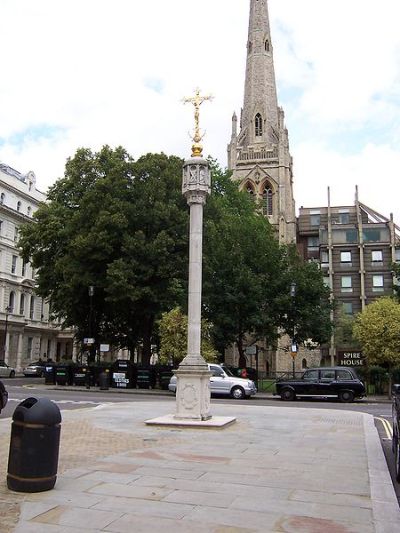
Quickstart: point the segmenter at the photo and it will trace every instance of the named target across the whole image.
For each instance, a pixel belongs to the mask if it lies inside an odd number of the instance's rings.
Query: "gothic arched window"
[[[273,195],[271,187],[267,184],[264,188],[262,196],[262,211],[264,215],[272,216],[273,212]]]
[[[255,199],[255,192],[251,184],[247,184],[246,190],[250,197],[254,202]]]
[[[14,312],[15,302],[15,294],[12,290],[9,295],[9,302],[8,309],[9,307],[9,312],[13,313]]]
[[[255,136],[257,137],[261,137],[263,133],[263,124],[262,117],[260,113],[257,113],[255,117]]]
[[[35,299],[33,295],[32,294],[30,300],[30,304],[29,315],[30,319],[34,319],[35,300]]]
[[[25,313],[25,295],[23,294],[21,294],[20,299],[20,308],[19,313],[20,315],[24,315]]]
[[[270,46],[268,38],[265,42],[265,50],[266,52],[270,52]]]

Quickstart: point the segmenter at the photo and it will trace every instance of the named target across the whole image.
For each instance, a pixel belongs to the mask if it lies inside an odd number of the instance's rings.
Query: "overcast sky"
[[[33,169],[37,177],[37,187],[43,191],[63,174],[66,159],[82,146],[98,149],[105,144],[123,146],[136,158],[145,153],[162,151],[184,157],[190,155],[189,131],[193,124],[192,109],[181,104],[182,97],[192,94],[197,86],[215,96],[214,102],[202,105],[201,126],[206,130],[205,151],[226,167],[226,146],[230,138],[232,113],[242,107],[249,0],[14,0],[0,0],[0,39],[1,61],[0,101],[0,160],[23,173]],[[386,216],[393,212],[400,226],[400,0],[269,0],[271,26],[279,100],[285,111],[294,163],[295,205],[308,207],[326,205],[328,185],[333,205],[352,205],[357,184],[360,200]]]

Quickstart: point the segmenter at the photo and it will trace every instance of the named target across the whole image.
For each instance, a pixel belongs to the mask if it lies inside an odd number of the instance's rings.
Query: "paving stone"
[[[145,487],[129,485],[123,485],[115,483],[102,483],[89,490],[90,493],[97,494],[120,497],[145,499],[154,500],[161,500],[173,491],[169,489],[154,487]]]
[[[107,512],[98,510],[75,508],[64,506],[58,506],[36,517],[29,522],[44,524],[58,525],[63,526],[85,528],[83,529],[101,530],[114,521],[121,517],[123,513],[119,513],[108,511]]]
[[[153,516],[178,519],[182,518],[193,509],[193,505],[181,504],[177,503],[175,504],[162,501],[156,501],[119,497],[106,497],[99,503],[93,507],[93,509],[100,510],[122,511],[150,517]]]

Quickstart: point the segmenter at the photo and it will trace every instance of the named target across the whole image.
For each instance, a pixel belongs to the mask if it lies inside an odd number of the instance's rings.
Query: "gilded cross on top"
[[[203,148],[200,143],[204,135],[205,134],[201,135],[200,130],[199,122],[200,112],[200,108],[201,104],[205,101],[211,101],[214,97],[211,95],[201,96],[199,87],[195,91],[195,97],[185,97],[183,100],[184,103],[190,103],[194,105],[195,111],[195,126],[194,135],[191,139],[195,142],[192,147],[192,157],[201,157]]]

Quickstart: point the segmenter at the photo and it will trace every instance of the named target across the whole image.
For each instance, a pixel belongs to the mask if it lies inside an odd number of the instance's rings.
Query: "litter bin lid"
[[[61,423],[61,415],[60,410],[56,404],[47,398],[35,398],[31,397],[26,399],[17,406],[12,417],[14,421],[52,426]]]

